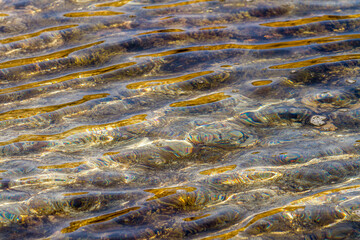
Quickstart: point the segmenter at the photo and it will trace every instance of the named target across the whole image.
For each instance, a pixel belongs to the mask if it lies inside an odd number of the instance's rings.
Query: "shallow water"
[[[178,1],[152,0],[95,1],[89,0],[0,0],[0,239],[288,239],[360,239],[360,137],[358,130],[360,123],[360,1],[323,1],[203,0]]]

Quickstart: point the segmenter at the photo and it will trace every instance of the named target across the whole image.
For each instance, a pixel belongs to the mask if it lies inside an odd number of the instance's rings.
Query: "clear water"
[[[146,0],[98,1],[86,0],[0,0],[0,239],[360,239],[360,137],[358,130],[360,123],[360,1],[332,1],[192,0],[188,1]]]

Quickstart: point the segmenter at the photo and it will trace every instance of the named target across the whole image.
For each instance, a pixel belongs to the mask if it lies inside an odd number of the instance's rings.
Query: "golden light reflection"
[[[92,11],[88,12],[79,12],[67,13],[62,16],[69,17],[90,17],[107,16],[111,16],[124,14],[123,12],[107,11]]]
[[[290,204],[293,205],[301,204],[306,203],[306,202],[311,200],[317,198],[330,194],[344,191],[357,188],[360,188],[360,185],[352,185],[354,186],[349,186],[337,188],[332,189],[320,192],[307,197],[302,198],[291,202]]]
[[[1,142],[0,141],[0,146],[6,145],[18,142],[29,141],[44,141],[59,140],[78,133],[84,132],[88,132],[107,129],[120,127],[134,124],[139,123],[146,120],[146,114],[140,114],[142,115],[137,115],[127,119],[111,123],[102,124],[98,125],[89,125],[81,126],[65,131],[61,133],[50,135],[33,135],[27,134],[21,135],[16,138],[9,141]]]
[[[54,59],[68,57],[68,55],[74,52],[84,49],[89,48],[93,46],[98,45],[104,42],[105,41],[101,41],[93,43],[84,45],[77,47],[72,48],[63,50],[49,54],[47,54],[42,56],[27,58],[13,60],[7,61],[0,63],[0,69],[3,68],[7,68],[19,66],[29,64],[35,63],[43,61],[48,61]]]
[[[62,234],[73,232],[80,228],[84,226],[102,222],[108,221],[114,218],[128,213],[132,211],[134,211],[140,209],[140,207],[133,207],[129,208],[118,211],[113,212],[108,214],[104,214],[96,217],[90,218],[83,220],[76,221],[70,222],[70,226],[63,229],[61,231]]]
[[[181,187],[172,187],[166,188],[150,189],[146,189],[143,191],[147,192],[152,193],[156,196],[154,196],[146,200],[148,201],[165,197],[171,195],[176,194],[177,190],[184,190],[187,192],[191,192],[196,190],[196,188],[194,187],[190,187],[185,186]]]
[[[211,103],[223,100],[232,97],[222,92],[220,93],[216,93],[204,96],[194,99],[185,101],[177,102],[170,104],[170,107],[183,107],[201,105]]]
[[[199,172],[199,174],[206,175],[214,175],[229,171],[230,171],[236,168],[238,166],[236,165],[230,165],[228,166],[227,166],[215,168],[210,169]]]
[[[262,86],[267,85],[273,82],[271,81],[273,80],[259,80],[257,81],[253,81],[251,84],[254,86]]]
[[[343,16],[339,15],[326,15],[313,17],[294,20],[281,21],[273,22],[268,23],[260,24],[261,26],[274,27],[289,27],[302,25],[310,23],[318,22],[322,21],[337,20],[351,19],[360,17],[360,14],[357,14],[353,15],[347,15]]]
[[[239,229],[223,234],[210,237],[206,237],[202,239],[204,240],[219,239],[224,240],[229,239],[235,237],[238,233],[242,232],[249,226],[259,220],[263,218],[268,217],[281,212],[292,211],[294,211],[298,209],[305,209],[305,207],[303,206],[285,206],[287,207],[283,207],[272,209],[268,211],[257,214],[254,215],[249,217],[242,221],[244,224],[244,222],[249,221],[245,226]],[[250,222],[249,220],[250,217]]]
[[[290,211],[294,211],[298,209],[305,209],[305,206],[294,206],[298,204],[303,204],[310,200],[327,195],[333,193],[340,192],[352,189],[359,188],[360,186],[360,185],[352,185],[354,186],[349,186],[332,189],[317,193],[310,196],[293,201],[288,206],[272,209],[268,211],[251,216],[242,221],[244,223],[249,220],[245,226],[239,229],[223,234],[211,237],[207,237],[202,239],[204,240],[217,239],[226,240],[224,239],[229,239],[234,237],[239,233],[243,231],[249,226],[259,220],[263,218],[268,217],[281,212]]]
[[[157,5],[153,6],[146,6],[142,8],[149,9],[153,9],[168,8],[181,6],[188,5],[196,3],[206,2],[210,1],[214,1],[212,0],[195,0],[191,1],[185,1],[172,4]]]
[[[67,193],[61,194],[64,196],[75,196],[87,194],[90,192],[75,192],[73,193]]]
[[[43,33],[53,31],[58,31],[75,27],[79,26],[75,24],[73,25],[69,25],[52,27],[44,29],[41,30],[33,33],[25,34],[7,38],[1,39],[0,40],[0,44],[6,44],[12,42],[18,41],[31,38],[38,36]],[[0,15],[1,17],[1,13]]]
[[[360,38],[360,34],[349,34],[347,35],[341,35],[326,37],[315,38],[311,38],[299,40],[290,41],[278,42],[263,44],[226,44],[203,46],[188,47],[184,48],[171,50],[152,54],[147,54],[135,56],[136,58],[145,57],[159,57],[171,55],[179,53],[198,51],[213,51],[229,49],[240,49],[261,50],[281,48],[294,47],[309,45],[314,44],[320,44],[339,41],[354,39]]]
[[[121,153],[119,152],[106,152],[108,153],[104,153],[103,156],[114,155]]]
[[[37,115],[38,114],[56,111],[62,108],[78,105],[86,102],[92,100],[102,98],[109,96],[109,94],[107,93],[102,93],[100,94],[87,95],[82,98],[82,99],[75,101],[67,103],[62,104],[43,107],[36,108],[20,109],[13,110],[6,112],[0,114],[0,121],[15,119],[25,118]]]
[[[123,63],[102,68],[91,70],[73,73],[63,76],[56,78],[50,79],[48,80],[31,83],[18,86],[9,88],[0,89],[0,94],[9,93],[17,91],[25,90],[37,87],[45,86],[54,84],[58,83],[77,78],[84,78],[102,74],[110,72],[116,70],[134,65],[137,62],[126,62],[128,63]]]
[[[95,7],[120,7],[130,2],[132,0],[123,0],[119,1],[105,3],[97,4],[96,3]]]
[[[353,60],[360,59],[360,54],[350,54],[346,55],[342,55],[332,56],[321,57],[313,59],[309,59],[307,60],[290,63],[278,65],[271,66],[268,68],[273,69],[284,69],[297,68],[306,67],[319,64],[326,63],[330,63],[348,60]]]
[[[43,169],[54,169],[71,168],[75,168],[81,165],[87,163],[84,161],[80,162],[74,162],[61,164],[51,165],[39,166],[36,168]]]
[[[171,84],[179,82],[186,81],[192,79],[196,77],[204,76],[204,75],[213,73],[215,71],[204,71],[202,72],[198,72],[185,75],[177,77],[172,78],[162,79],[151,80],[133,83],[127,85],[126,87],[129,89],[137,89],[154,86],[157,85]]]

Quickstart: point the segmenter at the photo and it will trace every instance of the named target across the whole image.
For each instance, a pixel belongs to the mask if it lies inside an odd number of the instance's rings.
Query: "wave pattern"
[[[311,239],[360,239],[360,136],[358,129],[360,122],[360,2],[356,0],[328,1],[233,1],[193,0],[187,1],[157,0],[84,1],[76,0],[4,0],[0,2],[0,239]]]

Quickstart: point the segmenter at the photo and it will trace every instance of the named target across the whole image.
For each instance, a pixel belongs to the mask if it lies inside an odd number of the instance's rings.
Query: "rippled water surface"
[[[360,239],[360,67],[360,1],[342,0],[338,1],[224,0],[129,0],[114,1],[78,0],[0,0],[0,239],[273,239]]]

